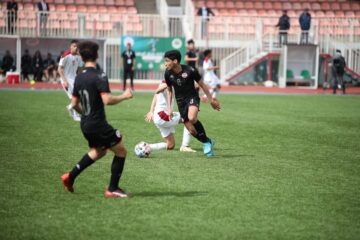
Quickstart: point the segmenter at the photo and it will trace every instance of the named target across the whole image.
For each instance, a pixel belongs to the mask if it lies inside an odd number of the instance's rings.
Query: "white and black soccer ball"
[[[141,158],[145,158],[149,156],[151,152],[151,148],[149,144],[145,142],[143,142],[143,141],[139,143],[135,146],[134,150],[137,157]]]

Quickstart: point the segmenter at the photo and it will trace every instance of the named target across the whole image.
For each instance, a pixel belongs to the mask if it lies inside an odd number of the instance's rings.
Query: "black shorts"
[[[189,120],[188,117],[188,112],[189,106],[195,106],[198,108],[199,108],[200,102],[200,98],[197,96],[189,98],[188,98],[184,100],[178,100],[177,102],[179,111],[182,119],[186,122]]]
[[[101,131],[97,132],[87,133],[88,132],[83,132],[84,137],[87,139],[89,147],[92,148],[98,148],[107,149],[112,147],[119,143],[121,141],[122,137],[119,131],[119,130],[113,128],[113,127],[109,125]]]

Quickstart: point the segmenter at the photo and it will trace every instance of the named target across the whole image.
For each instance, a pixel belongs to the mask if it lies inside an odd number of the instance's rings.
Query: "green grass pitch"
[[[257,95],[219,95],[222,106],[221,112],[214,111],[202,103],[199,118],[203,123],[209,136],[216,140],[215,158],[205,158],[201,152],[201,145],[193,138],[191,144],[199,153],[182,153],[178,151],[182,135],[182,126],[177,127],[177,145],[174,151],[153,152],[149,159],[137,159],[132,151],[138,141],[157,142],[161,140],[160,134],[153,124],[146,123],[142,118],[148,110],[152,96],[144,93],[136,93],[134,99],[106,109],[109,122],[123,133],[128,155],[121,185],[134,195],[129,199],[105,199],[102,194],[109,181],[112,154],[108,155],[85,171],[76,181],[74,195],[66,192],[60,182],[60,176],[73,167],[88,149],[79,128],[79,124],[70,119],[65,109],[68,100],[63,92],[0,91],[0,239],[152,239],[327,239],[359,239],[360,233],[360,96],[299,96]]]

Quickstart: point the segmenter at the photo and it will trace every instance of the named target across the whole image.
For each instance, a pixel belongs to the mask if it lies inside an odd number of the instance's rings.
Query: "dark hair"
[[[194,44],[194,43],[193,39],[191,39],[187,41],[187,44]]]
[[[91,61],[96,61],[96,60],[98,56],[99,45],[97,43],[90,41],[86,41],[79,43],[79,47],[78,45],[80,55],[81,57],[84,62]]]
[[[204,52],[204,57],[208,57],[207,56],[212,53],[212,50],[208,49],[207,48]]]
[[[178,62],[179,64],[181,60],[181,53],[177,50],[169,50],[171,51],[167,51],[164,56],[166,58],[170,58],[168,59],[175,60],[175,58]]]
[[[72,44],[74,43],[77,44],[80,42],[77,40],[73,40],[69,43]]]

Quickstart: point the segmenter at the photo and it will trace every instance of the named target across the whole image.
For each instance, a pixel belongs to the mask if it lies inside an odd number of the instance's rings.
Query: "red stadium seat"
[[[31,3],[25,3],[24,6],[24,10],[29,11],[33,11],[34,9],[34,5]]]
[[[125,0],[125,5],[128,6],[135,6],[134,0]]]
[[[64,2],[64,0],[54,0],[54,3],[57,4],[63,4]]]
[[[74,5],[66,5],[66,11],[69,12],[77,12],[77,7]]]
[[[107,13],[107,7],[103,6],[98,6],[97,8],[97,12],[100,13]]]
[[[326,10],[330,10],[330,6],[329,2],[322,2],[321,4],[321,8],[323,11]]]
[[[214,1],[208,1],[206,5],[207,7],[211,8],[215,8],[216,6]]]
[[[113,0],[105,0],[105,4],[108,5],[112,5],[110,6],[115,5],[115,1]]]
[[[64,0],[64,4],[73,4],[76,2],[73,0]]]
[[[83,5],[79,5],[78,7],[77,5],[77,11],[80,12],[87,12],[87,6]]]
[[[302,7],[302,5],[298,2],[297,2],[293,4],[292,9],[297,10],[303,10]]]
[[[357,11],[360,10],[360,2],[354,2],[351,4],[351,8],[353,11]],[[360,17],[359,15],[358,17]]]
[[[351,11],[346,11],[345,14],[346,17],[351,18],[355,18],[355,12]]]
[[[236,1],[238,2],[235,2],[235,7],[239,9],[243,9],[244,7],[244,3],[240,1]]]
[[[351,10],[351,7],[349,3],[345,2],[343,3],[341,3],[341,8],[344,12],[345,11]]]
[[[96,0],[95,4],[101,6],[105,5],[105,0]]]
[[[128,7],[127,9],[127,13],[132,14],[136,14],[137,12],[136,8],[134,7]]]
[[[56,11],[66,11],[66,6],[63,4],[54,5],[56,6]]]
[[[335,14],[336,17],[345,17],[344,12],[342,11],[336,11]]]
[[[263,2],[255,2],[254,7],[256,9],[264,9],[264,5]]]
[[[252,9],[253,10],[254,9],[254,5],[253,2],[245,2],[244,7],[247,9]]]
[[[325,17],[335,17],[335,15],[334,11],[326,11],[325,15],[327,16]]]
[[[273,6],[271,2],[265,2],[264,5],[264,9],[269,10],[273,9]]]
[[[281,2],[275,2],[273,5],[273,9],[276,10],[282,10],[283,8]]]
[[[336,10],[340,10],[340,4],[336,2],[332,3],[331,4],[331,8],[333,11]]]
[[[314,10],[312,11],[317,10],[321,10],[321,5],[318,3],[312,3],[311,6],[311,10]]]
[[[125,7],[118,7],[118,13],[127,13],[127,8]]]
[[[324,12],[322,11],[318,11],[314,12],[315,16],[318,17],[325,17],[326,16]]]
[[[79,5],[87,4],[86,0],[76,0],[76,4]]]
[[[107,8],[108,12],[109,13],[118,13],[118,9],[114,6],[110,6]]]
[[[98,11],[98,7],[93,5],[89,6],[88,7],[87,12],[92,13],[97,13]]]
[[[124,0],[115,0],[115,5],[120,6],[124,6],[125,4]]]
[[[222,1],[216,1],[216,8],[225,8],[225,3]]]
[[[225,7],[229,9],[234,9],[235,7],[235,6],[234,2],[230,1],[226,1],[225,3]]]

